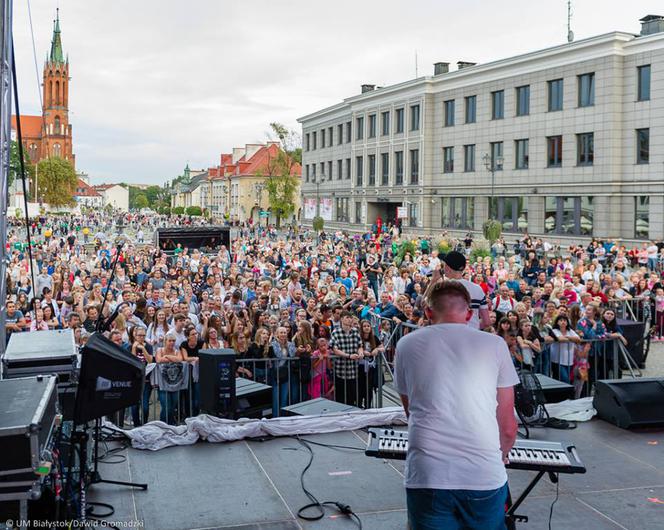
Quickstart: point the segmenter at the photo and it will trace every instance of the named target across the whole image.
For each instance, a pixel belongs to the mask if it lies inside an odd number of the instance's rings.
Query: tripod
[[[148,490],[148,485],[145,483],[138,483],[103,479],[99,471],[99,441],[101,433],[101,419],[97,418],[95,421],[94,434],[93,468],[90,479],[90,483],[93,484],[103,483],[129,487],[144,490]]]

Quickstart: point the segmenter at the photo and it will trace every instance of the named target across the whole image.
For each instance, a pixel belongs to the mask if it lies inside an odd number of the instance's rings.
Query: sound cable
[[[306,521],[315,521],[323,519],[326,507],[334,507],[340,513],[357,522],[359,530],[363,530],[362,522],[358,515],[352,510],[351,506],[339,501],[327,501],[321,502],[306,488],[304,479],[307,472],[312,465],[314,458],[314,452],[310,444],[312,441],[302,439],[298,436],[294,437],[300,444],[306,448],[309,453],[309,461],[301,473],[300,478],[301,487],[306,496],[311,502],[297,510],[297,516]],[[303,513],[309,510],[316,510],[319,512],[314,515],[306,515]],[[332,444],[323,444],[315,442],[315,445],[332,447]],[[360,449],[355,447],[344,447],[348,449]]]
[[[549,516],[548,523],[548,530],[552,530],[552,518],[553,514],[554,506],[557,502],[559,498],[559,476],[560,475],[556,474],[556,495],[553,501],[550,506]]]

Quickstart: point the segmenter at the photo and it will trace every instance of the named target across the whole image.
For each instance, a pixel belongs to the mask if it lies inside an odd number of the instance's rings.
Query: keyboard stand
[[[511,499],[511,494],[508,486],[508,499],[507,504],[508,506],[505,515],[506,525],[508,530],[516,530],[516,522],[528,522],[528,516],[520,515],[516,514],[515,512],[545,474],[545,471],[539,471],[533,479],[519,496],[513,505]],[[557,483],[559,479],[557,473],[552,472],[548,472],[549,477],[552,483]]]

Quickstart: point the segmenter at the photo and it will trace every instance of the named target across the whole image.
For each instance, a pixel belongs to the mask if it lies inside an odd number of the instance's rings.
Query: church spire
[[[62,48],[61,37],[61,32],[59,22],[59,7],[56,11],[56,19],[54,22],[54,27],[52,40],[51,45],[51,49],[49,59],[51,63],[64,64],[64,57]]]

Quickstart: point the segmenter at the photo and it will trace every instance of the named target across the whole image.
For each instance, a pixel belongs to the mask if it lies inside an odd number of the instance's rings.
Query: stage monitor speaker
[[[622,328],[623,334],[627,341],[626,349],[636,364],[641,368],[645,368],[645,347],[644,340],[645,323],[626,319],[618,319],[618,325]],[[621,366],[624,364],[621,358]]]
[[[596,381],[593,405],[597,412],[599,417],[622,428],[645,426],[664,426],[664,378],[643,378],[639,379],[603,380]]]
[[[140,402],[142,395],[145,376],[145,366],[143,362],[99,333],[93,333],[81,353],[81,367],[78,386],[74,406],[74,424],[80,424],[99,418]]]
[[[236,387],[236,360],[235,351],[231,349],[207,349],[199,351],[199,371],[200,407],[202,411],[215,416],[234,419],[237,410]]]

